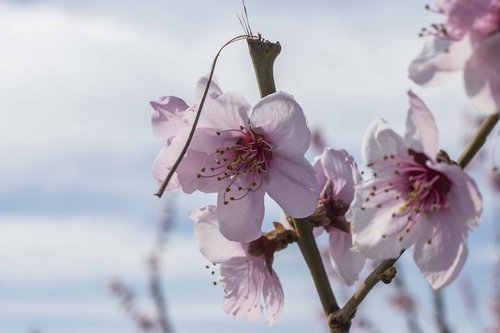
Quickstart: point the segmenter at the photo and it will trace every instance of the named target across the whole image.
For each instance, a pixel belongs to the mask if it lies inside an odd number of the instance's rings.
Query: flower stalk
[[[274,67],[274,62],[281,50],[281,46],[279,42],[273,43],[262,38],[260,34],[256,37],[250,35],[247,39],[248,45],[259,89],[262,98],[277,91],[276,90],[273,69]]]

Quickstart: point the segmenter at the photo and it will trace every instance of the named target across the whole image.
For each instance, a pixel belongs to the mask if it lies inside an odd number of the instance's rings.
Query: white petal
[[[169,153],[168,147],[163,147],[160,151],[153,163],[152,173],[154,177],[157,181],[159,187],[163,183],[171,169],[173,164],[171,161],[173,154]],[[176,174],[174,174],[166,188],[166,191],[172,191],[178,189],[180,185]]]
[[[333,189],[335,198],[342,200],[348,203],[352,201],[354,194],[354,185],[359,182],[361,176],[353,159],[345,150],[337,150],[329,148],[325,149],[321,157],[321,161],[324,168],[324,172],[333,185]]]
[[[479,224],[482,214],[483,208],[482,197],[473,179],[464,171],[459,167],[455,165],[449,165],[445,163],[428,163],[428,167],[439,171],[448,177],[451,182],[451,188],[447,198],[448,205],[457,211],[457,217],[453,224],[460,225],[465,230],[472,230]]]
[[[218,130],[239,130],[240,126],[244,126],[248,124],[248,115],[251,109],[251,107],[245,99],[240,95],[236,93],[224,93],[224,94],[214,99],[206,99],[198,124],[198,128],[210,128]],[[198,110],[197,105],[195,110]]]
[[[468,35],[458,42],[453,42],[447,39],[439,38],[433,38],[427,41],[420,55],[410,64],[409,71],[409,77],[416,83],[423,86],[432,86],[440,84],[448,80],[454,72],[463,68],[466,60],[468,59],[473,49]]]
[[[271,143],[273,147],[273,154],[278,154],[290,157],[303,156],[309,147],[311,139],[311,133],[302,109],[292,96],[283,92],[278,92],[265,97],[258,103],[254,107],[250,117],[252,126],[256,128],[262,128],[267,138]]]
[[[248,257],[244,258],[236,258],[222,264],[220,268],[221,282],[224,286],[224,311],[238,319],[243,319],[251,321],[256,321],[261,317],[262,311],[261,298],[266,268],[262,259],[257,257],[253,258]]]
[[[405,139],[409,146],[418,152],[423,152],[430,158],[434,158],[437,152],[438,142],[438,130],[433,115],[422,100],[412,92],[408,92],[410,103],[410,107],[407,118],[406,125],[407,132],[405,136]]]
[[[217,221],[216,211],[216,207],[212,205],[194,210],[190,213],[190,217],[195,223],[195,235],[201,252],[207,259],[213,263],[222,263],[239,256],[246,256],[245,248],[246,244],[230,241],[223,237],[219,230],[219,225]]]
[[[154,109],[151,119],[154,135],[165,143],[169,143],[171,138],[184,132],[185,129],[188,125],[183,116],[188,107],[188,106],[182,99],[172,96],[164,96],[157,102],[155,101],[149,102]]]
[[[417,265],[424,276],[435,290],[445,286],[452,282],[458,275],[462,268],[467,256],[466,236],[459,226],[454,225],[455,219],[460,217],[451,209],[448,209],[432,216],[426,223],[426,232],[422,234],[418,242],[416,242],[414,249],[414,258]]]
[[[275,271],[272,269],[272,274],[268,271],[265,272],[265,276],[263,286],[263,295],[265,303],[268,323],[270,325],[274,324],[278,317],[281,313],[283,308],[284,302],[284,296],[282,287],[279,279]]]
[[[212,78],[209,89],[207,94],[207,98],[210,99],[214,99],[218,97],[223,94],[223,93],[217,81],[219,81],[214,77],[212,77]],[[195,92],[195,100],[199,103],[206,89],[206,85],[208,84],[208,76],[204,76],[198,80]]]
[[[225,188],[218,193],[217,210],[217,215],[219,220],[220,230],[223,236],[233,241],[244,242],[250,242],[262,236],[261,226],[262,226],[264,214],[264,200],[265,190],[263,185],[259,190],[248,192],[244,198],[237,200],[228,200],[224,198]],[[223,203],[227,200],[228,204]]]
[[[339,275],[346,284],[350,286],[358,279],[365,262],[365,256],[360,253],[353,250],[352,247],[352,234],[333,228],[329,232],[329,252],[333,270]]]
[[[465,67],[464,76],[465,84],[467,93],[473,104],[482,112],[486,114],[500,113],[500,33],[496,34],[485,40],[477,47],[472,56],[467,63]]]
[[[395,199],[399,195],[396,191],[384,192],[382,189],[373,196],[369,193],[373,192],[372,185],[377,185],[377,183],[369,183],[356,189],[355,197],[346,216],[351,224],[351,229],[353,240],[354,248],[360,251],[366,256],[373,259],[382,259],[395,258],[399,256],[402,250],[407,248],[413,244],[418,238],[420,226],[419,223],[410,224],[405,216],[398,214],[400,208],[403,204],[402,199]],[[381,185],[376,186],[381,189]],[[369,197],[369,201],[365,200]]]
[[[364,136],[362,146],[362,156],[365,164],[376,163],[383,161],[385,156],[395,155],[396,156],[407,155],[407,147],[402,137],[391,129],[383,119],[377,118],[371,123]]]
[[[278,156],[274,156],[265,179],[267,192],[278,204],[287,213],[293,217],[298,218],[303,218],[312,214],[317,207],[319,196],[314,170],[308,161],[304,158],[293,160],[289,160]]]
[[[226,181],[219,181],[214,177],[198,177],[198,174],[202,174],[200,169],[204,166],[208,169],[215,165],[207,164],[208,154],[203,152],[200,152],[189,149],[187,152],[176,171],[178,176],[179,181],[183,191],[189,194],[197,190],[208,193],[218,192],[220,188],[224,188],[228,185]]]

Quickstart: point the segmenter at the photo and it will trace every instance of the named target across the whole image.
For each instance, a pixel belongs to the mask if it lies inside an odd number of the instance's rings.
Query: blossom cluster
[[[220,282],[224,287],[224,310],[235,317],[254,321],[260,318],[265,307],[269,324],[273,324],[283,309],[284,295],[281,284],[273,265],[275,254],[298,240],[294,223],[309,223],[316,237],[328,233],[330,262],[334,272],[348,286],[357,281],[367,259],[380,260],[399,257],[406,250],[412,248],[414,261],[433,288],[441,288],[452,282],[460,272],[467,258],[467,234],[479,224],[482,212],[482,198],[473,179],[438,146],[438,128],[431,112],[423,101],[412,91],[408,92],[409,104],[404,135],[397,134],[382,118],[373,120],[362,141],[362,159],[369,172],[362,176],[353,157],[344,149],[326,148],[311,164],[305,156],[311,142],[311,134],[302,107],[289,93],[277,92],[265,97],[252,107],[240,94],[223,92],[217,83],[202,77],[198,83],[195,102],[190,106],[180,98],[167,96],[151,104],[154,109],[152,120],[153,132],[164,146],[153,163],[153,175],[161,185],[185,146],[199,108],[202,92],[209,85],[207,97],[191,141],[167,188],[167,192],[179,189],[188,194],[197,191],[217,194],[216,204],[194,210],[190,217],[195,221],[195,233],[201,253],[212,263],[220,266]],[[446,22],[422,33],[432,36],[421,53],[409,66],[410,77],[418,84],[426,86],[441,82],[452,72],[463,69],[467,93],[480,110],[489,114],[499,112],[500,102],[500,0],[437,0],[435,11],[445,15]],[[274,223],[274,228],[267,232],[262,230],[266,193],[281,207],[288,218]]]

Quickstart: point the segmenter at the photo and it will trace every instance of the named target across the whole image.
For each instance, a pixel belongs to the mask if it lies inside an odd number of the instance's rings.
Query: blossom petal
[[[500,33],[496,34],[483,41],[476,49],[472,56],[468,61],[465,67],[464,76],[466,90],[469,97],[478,110],[486,114],[500,113]]]
[[[182,99],[172,96],[164,96],[157,102],[152,100],[150,103],[154,110],[151,119],[153,132],[155,136],[165,143],[169,143],[171,138],[183,132],[185,127],[187,127],[187,123],[183,119],[183,114],[189,107]]]
[[[409,65],[409,77],[416,83],[422,86],[433,86],[443,83],[449,79],[454,72],[463,68],[466,61],[472,52],[472,48],[470,39],[467,35],[459,41],[454,42],[447,39],[437,37],[433,38],[426,42],[422,51],[418,57]]]
[[[358,250],[368,257],[374,259],[385,259],[398,257],[402,251],[412,245],[419,237],[421,225],[418,223],[410,224],[406,216],[402,216],[398,213],[403,202],[398,193],[394,191],[385,192],[383,189],[373,195],[373,186],[382,189],[383,185],[373,182],[356,188],[355,197],[346,215],[349,222],[351,222],[351,229],[354,248]]]
[[[251,321],[255,321],[259,319],[262,313],[261,298],[266,268],[262,258],[250,258],[234,258],[222,264],[220,268],[221,282],[224,286],[224,303],[223,307],[225,312],[232,315],[238,319],[243,319]]]
[[[205,90],[208,83],[208,76],[204,76],[198,80],[195,92],[195,100],[199,103],[203,96]],[[223,94],[223,93],[217,81],[219,81],[214,77],[212,77],[212,78],[209,89],[207,94],[207,98],[210,99],[215,99],[221,95]]]
[[[457,212],[457,218],[453,223],[462,227],[464,231],[468,229],[473,230],[479,224],[483,210],[482,197],[473,179],[464,171],[459,166],[453,165],[449,165],[445,163],[428,163],[428,167],[438,171],[446,175],[450,180],[452,184],[452,188],[448,194],[447,200],[450,207],[453,207]]]
[[[248,122],[248,115],[251,109],[251,107],[245,99],[245,98],[236,93],[224,93],[224,94],[214,99],[206,99],[198,124],[198,128],[209,128],[216,129],[220,131],[227,130],[239,130],[240,126],[245,126]],[[196,111],[198,108],[196,105]]]
[[[208,193],[216,192],[221,188],[227,186],[226,182],[219,181],[214,177],[198,177],[203,166],[207,168],[213,167],[213,165],[207,164],[208,154],[189,149],[176,170],[181,187],[184,192],[190,194],[197,190]]]
[[[365,263],[365,256],[358,252],[352,251],[352,234],[333,228],[329,229],[329,251],[331,264],[333,269],[342,279],[349,286],[359,279],[359,275]]]
[[[286,213],[296,218],[302,218],[311,215],[317,207],[319,196],[314,170],[308,161],[303,156],[301,159],[291,160],[278,156],[273,156],[266,178],[266,189],[268,193]]]
[[[278,317],[281,313],[283,308],[284,300],[284,295],[282,287],[279,279],[274,269],[271,274],[268,270],[265,273],[263,288],[263,295],[265,303],[268,323],[270,325],[274,324]]]
[[[438,142],[438,130],[433,115],[421,99],[411,91],[408,92],[410,103],[410,108],[407,117],[406,126],[407,132],[405,136],[406,141],[410,147],[419,152],[423,152],[430,158],[434,158],[437,152]]]
[[[421,235],[420,239],[416,243],[414,247],[414,259],[421,272],[435,290],[445,286],[452,282],[458,275],[462,268],[467,256],[466,235],[460,227],[455,224],[455,219],[460,218],[452,209],[446,209],[437,214],[433,214],[428,221],[422,220],[421,223],[427,223],[426,229],[427,233]]]
[[[245,242],[250,242],[262,236],[261,226],[262,226],[264,214],[264,200],[265,190],[263,185],[259,190],[247,192],[244,198],[237,200],[227,200],[228,204],[224,204],[225,199],[224,195],[225,193],[225,186],[222,191],[219,191],[217,205],[217,214],[219,221],[220,230],[223,236],[232,241]]]
[[[332,148],[327,148],[323,153],[321,157],[321,161],[324,168],[324,171],[329,180],[332,182],[335,199],[339,199],[349,203],[351,202],[354,196],[354,186],[361,181],[361,176],[353,159],[345,150],[336,150]]]
[[[171,169],[173,164],[172,159],[173,154],[169,151],[168,147],[163,147],[158,154],[153,163],[152,173],[154,177],[157,181],[159,186],[163,183]],[[166,191],[172,191],[178,189],[180,185],[176,174],[174,174],[166,188]]]
[[[377,163],[384,160],[384,157],[391,155],[399,156],[407,154],[407,150],[406,145],[402,137],[390,128],[382,118],[376,118],[370,125],[365,134],[362,145],[362,157],[365,163],[366,164]]]
[[[222,235],[219,231],[219,226],[216,214],[216,208],[213,204],[208,206],[194,210],[190,213],[190,217],[195,223],[195,235],[201,252],[205,258],[214,263],[224,263],[237,256],[245,257],[246,253],[244,248],[244,244],[227,240]]]
[[[293,157],[304,155],[309,147],[311,139],[311,132],[309,128],[301,106],[295,101],[291,95],[283,92],[278,92],[265,97],[258,103],[254,107],[250,117],[253,128],[262,128],[267,138],[273,144],[273,154],[279,154],[283,156]]]

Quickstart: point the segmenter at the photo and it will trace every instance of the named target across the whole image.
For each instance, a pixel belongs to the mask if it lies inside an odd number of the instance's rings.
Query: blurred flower
[[[360,253],[352,250],[352,237],[350,231],[350,224],[345,220],[345,215],[354,196],[354,189],[355,185],[361,183],[362,179],[352,156],[349,155],[347,151],[328,148],[323,151],[322,155],[318,156],[313,164],[316,172],[316,179],[321,190],[320,203],[324,206],[328,224],[323,226],[329,234],[329,255],[333,270],[347,285],[351,285],[359,278],[359,274],[364,265],[365,257]]]
[[[226,240],[219,231],[215,206],[208,206],[191,212],[190,216],[195,222],[195,232],[198,244],[203,255],[214,264],[220,264],[220,281],[224,286],[224,311],[232,315],[236,318],[241,318],[251,321],[258,320],[262,314],[262,297],[266,308],[267,320],[270,325],[275,322],[282,310],[284,299],[283,291],[278,277],[271,266],[273,254],[278,249],[275,243],[263,241],[248,243],[240,243]]]
[[[376,259],[397,258],[403,250],[414,244],[414,259],[424,276],[434,288],[439,288],[448,284],[459,274],[467,255],[467,232],[478,225],[482,211],[482,199],[473,180],[458,166],[452,163],[443,152],[436,156],[438,132],[433,116],[422,101],[410,91],[410,106],[406,124],[407,132],[404,138],[389,128],[385,121],[378,119],[373,122],[365,135],[362,152],[364,161],[373,172],[373,180],[357,188],[354,200],[347,215],[350,221],[355,247],[368,257]]]
[[[318,198],[317,186],[313,168],[304,156],[310,144],[311,134],[306,122],[302,109],[292,96],[282,92],[278,92],[267,96],[251,108],[244,98],[235,93],[225,93],[206,103],[191,144],[177,171],[179,181],[182,188],[188,194],[196,190],[218,193],[217,214],[221,233],[229,240],[245,242],[255,240],[261,236],[261,227],[264,214],[264,196],[266,192],[291,216],[300,218],[310,215],[316,207]]]
[[[429,86],[441,83],[449,78],[453,72],[464,69],[464,77],[467,94],[479,110],[487,114],[493,114],[500,111],[500,56],[500,0],[436,0],[437,12],[445,15],[445,23],[432,25],[433,31],[423,29],[421,35],[430,35],[434,36],[425,45],[421,53],[411,64],[409,70],[410,78],[420,85]]]

